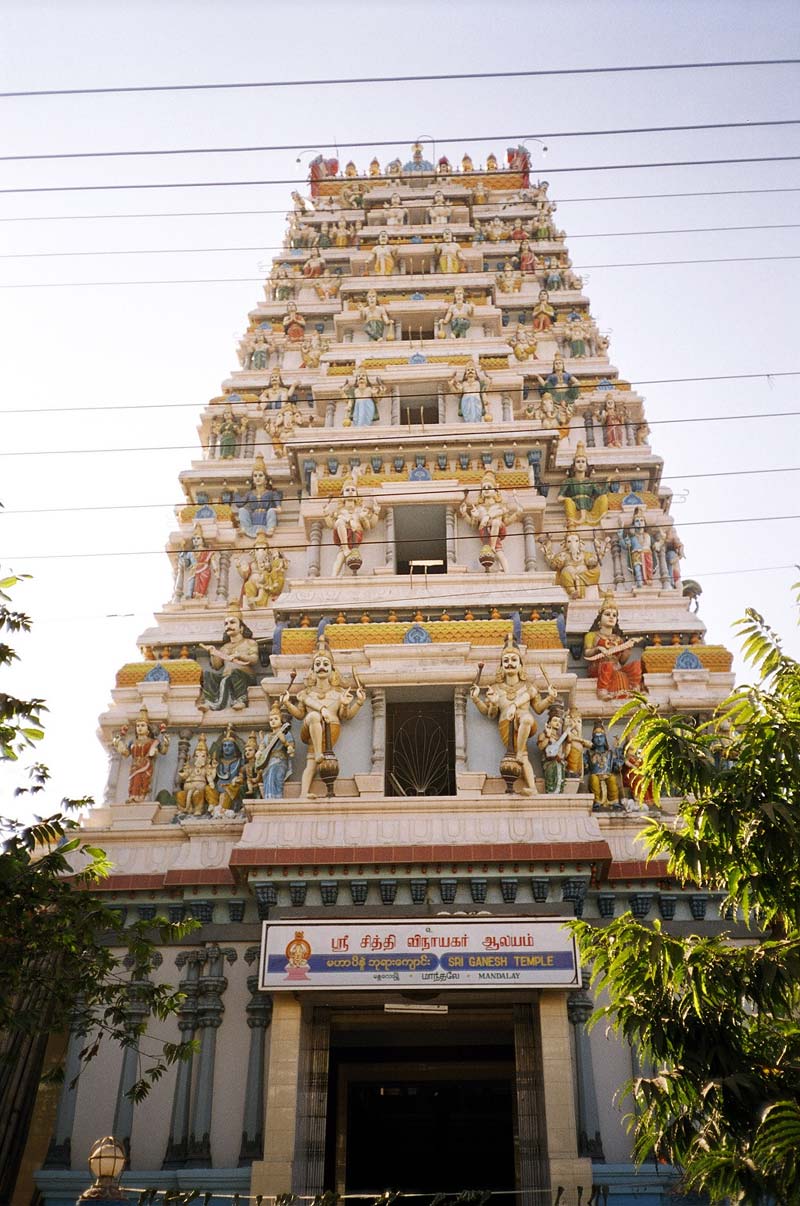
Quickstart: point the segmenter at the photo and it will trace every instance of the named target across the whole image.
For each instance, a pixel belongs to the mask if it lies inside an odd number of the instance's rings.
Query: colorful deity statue
[[[619,785],[617,773],[621,766],[619,751],[612,746],[602,721],[597,721],[593,727],[590,748],[586,751],[585,760],[589,788],[594,798],[593,807],[595,811],[619,809]]]
[[[578,312],[569,315],[565,328],[565,336],[569,349],[569,353],[572,358],[584,358],[588,355],[586,339],[586,325]]]
[[[211,811],[211,816],[217,819],[230,819],[240,812],[246,788],[246,757],[241,743],[234,733],[232,726],[228,725],[223,735],[214,742],[211,748],[211,768],[215,798]]]
[[[342,387],[341,396],[346,400],[347,404],[343,426],[365,427],[379,421],[378,400],[387,394],[387,388],[379,376],[371,380],[365,372],[359,371],[353,380]]]
[[[380,504],[375,501],[367,504],[359,496],[355,478],[349,477],[343,481],[341,498],[332,498],[322,511],[325,524],[333,533],[333,539],[339,550],[333,566],[333,576],[337,576],[346,567],[358,569],[361,564],[361,557],[358,551],[366,533],[376,526],[381,512]]]
[[[522,517],[523,509],[514,495],[514,505],[507,504],[497,486],[495,475],[488,471],[483,477],[477,500],[471,504],[466,494],[458,510],[470,526],[477,528],[484,545],[481,554],[482,564],[486,553],[486,560],[491,564],[492,560],[497,563],[502,572],[508,572],[508,563],[501,547],[509,525]]]
[[[517,257],[517,264],[519,271],[525,274],[536,274],[538,267],[535,254],[530,242],[527,238],[523,238],[520,243],[519,251]]]
[[[564,722],[565,727],[569,732],[569,739],[567,743],[566,768],[568,777],[579,779],[584,775],[584,751],[590,748],[591,742],[583,737],[582,717],[580,711],[575,705],[568,709]]]
[[[286,313],[282,321],[282,328],[287,341],[298,343],[304,338],[306,323],[305,317],[299,313],[296,302],[290,301],[287,305]]]
[[[559,438],[567,438],[569,434],[572,412],[571,406],[565,403],[557,403],[549,391],[545,390],[525,409],[525,417],[537,419],[544,428],[558,428]]]
[[[507,240],[508,234],[505,222],[497,216],[488,221],[486,228],[486,233],[488,241],[495,243]]]
[[[178,781],[180,786],[175,793],[175,800],[180,814],[191,816],[205,816],[218,800],[214,784],[215,774],[212,764],[205,734],[201,734],[191,757],[178,769]]]
[[[654,573],[654,541],[646,527],[644,513],[640,507],[635,507],[630,527],[623,529],[621,539],[625,548],[627,562],[636,586],[640,587],[652,584]]]
[[[324,755],[333,750],[340,733],[342,724],[349,720],[360,710],[366,699],[366,691],[356,678],[355,689],[345,686],[335,667],[332,654],[323,637],[318,643],[309,674],[306,678],[304,687],[294,696],[289,688],[279,699],[280,707],[302,722],[301,737],[308,747],[307,759],[301,782],[300,793],[302,797],[310,796],[312,783]]]
[[[608,447],[623,447],[624,441],[626,416],[623,402],[618,399],[612,391],[605,400],[599,416],[603,429],[604,444]]]
[[[393,193],[390,202],[384,203],[384,214],[387,227],[399,227],[405,225],[408,217],[408,213],[402,203],[401,197],[399,193]]]
[[[490,382],[488,377],[480,373],[475,364],[468,364],[460,378],[455,373],[446,384],[450,392],[461,395],[458,410],[460,418],[465,422],[472,423],[484,421],[490,422],[492,417],[488,410],[485,399],[485,392],[490,388]]]
[[[376,290],[370,289],[367,295],[366,306],[360,309],[360,316],[365,325],[365,331],[370,341],[377,342],[386,338],[390,340],[394,339],[394,325],[384,306],[379,303]]]
[[[252,550],[236,560],[236,566],[243,580],[242,595],[242,602],[245,609],[268,607],[282,592],[285,582],[287,562],[280,550],[270,548],[266,535],[263,530],[256,537]]]
[[[248,703],[248,688],[254,683],[254,668],[259,661],[258,646],[249,627],[243,623],[239,603],[231,603],[227,609],[221,643],[217,646],[200,643],[199,648],[209,653],[211,668],[202,672],[201,693],[197,706],[202,711],[217,711],[230,707],[237,711],[246,708]]]
[[[565,532],[558,549],[553,545],[550,534],[545,534],[538,539],[548,566],[556,571],[556,581],[572,599],[584,598],[588,587],[597,587],[600,580],[602,559],[609,546],[609,541],[598,534],[592,545],[582,539],[575,530]]]
[[[444,316],[439,322],[439,335],[445,338],[448,328],[453,338],[465,338],[470,328],[470,321],[474,311],[474,306],[466,302],[464,289],[459,286],[454,289],[454,300],[449,304]]]
[[[460,248],[453,235],[452,230],[444,229],[442,236],[442,243],[434,246],[434,254],[436,262],[436,267],[439,272],[451,274],[459,273],[465,270],[464,259]]]
[[[259,327],[249,336],[249,362],[248,367],[255,371],[262,371],[267,368],[270,356],[273,350],[273,343],[271,332]]]
[[[250,488],[245,494],[236,498],[238,506],[237,514],[240,528],[247,536],[255,537],[261,529],[268,535],[274,530],[277,525],[283,497],[282,491],[275,489],[267,472],[263,457],[259,456],[255,459],[250,481]]]
[[[509,294],[520,291],[523,281],[522,273],[514,269],[510,260],[503,263],[502,270],[495,275],[495,280],[498,290],[505,294]]]
[[[529,680],[525,669],[522,651],[509,634],[505,641],[495,682],[487,688],[484,697],[477,681],[470,688],[470,698],[481,713],[491,719],[497,718],[500,735],[508,750],[519,762],[523,795],[535,795],[535,780],[528,752],[528,741],[535,727],[535,713],[541,715],[557,697],[555,690],[549,686],[546,694],[541,694]]]
[[[213,417],[211,425],[212,456],[215,449],[218,459],[234,459],[239,453],[240,445],[246,426],[246,420],[235,415],[232,406],[228,404],[223,407],[222,413]]]
[[[608,509],[607,483],[594,480],[590,475],[590,468],[584,443],[579,441],[568,477],[562,485],[559,495],[563,502],[568,527],[583,525],[597,526]]]
[[[374,275],[387,276],[392,275],[395,271],[397,263],[393,248],[389,244],[387,231],[381,231],[378,238],[378,242],[373,250],[371,271]]]
[[[452,213],[452,205],[445,201],[444,193],[440,190],[435,191],[432,204],[428,209],[428,218],[431,225],[446,227],[450,220]]]
[[[533,329],[537,332],[545,332],[551,330],[555,321],[556,313],[554,307],[550,304],[549,297],[549,293],[543,289],[539,293],[537,302],[533,309]]]
[[[270,373],[268,385],[259,396],[259,401],[265,411],[272,410],[279,410],[283,405],[294,397],[296,390],[296,385],[287,386],[283,380],[279,368],[273,368]]]
[[[537,346],[535,336],[524,324],[518,322],[514,333],[509,340],[516,360],[523,362],[537,357]]]
[[[167,754],[170,744],[170,738],[166,731],[166,726],[162,723],[157,731],[150,721],[147,709],[143,707],[140,711],[134,725],[134,735],[130,739],[128,726],[124,725],[112,736],[110,745],[122,757],[131,759],[129,778],[128,802],[138,802],[151,799],[151,789],[156,755]]]
[[[270,287],[266,291],[267,299],[282,302],[287,301],[294,296],[296,284],[292,274],[284,264],[276,262],[270,274]]]
[[[301,342],[302,362],[302,367],[312,369],[320,368],[321,357],[330,349],[330,340],[324,338],[314,330],[310,335],[305,337]]]
[[[583,657],[587,664],[589,676],[596,679],[598,697],[602,699],[616,699],[623,698],[642,689],[642,668],[641,657],[635,646],[641,643],[639,639],[627,639],[619,625],[619,609],[613,595],[604,596],[597,616],[584,637],[583,646]]]
[[[545,790],[546,794],[559,794],[563,792],[566,777],[567,757],[570,738],[570,728],[566,725],[563,708],[556,705],[550,708],[545,725],[537,737],[537,744],[541,756]]]
[[[557,354],[554,358],[551,372],[544,379],[538,376],[537,380],[542,393],[547,392],[551,395],[556,403],[565,404],[571,407],[578,399],[580,392],[578,380],[575,376],[566,372],[563,357]]]
[[[212,573],[218,573],[219,557],[217,553],[207,547],[202,530],[199,526],[194,529],[191,539],[183,550],[178,554],[173,596],[173,602],[206,597],[209,589]]]
[[[285,440],[294,434],[296,430],[313,425],[313,412],[307,409],[302,410],[294,401],[289,401],[278,411],[269,415],[266,420],[265,427],[273,442],[273,446],[276,456],[282,457],[285,450],[284,446]]]
[[[285,780],[292,774],[292,762],[295,752],[295,745],[292,737],[291,724],[288,714],[282,710],[276,699],[271,706],[268,719],[269,729],[258,733],[258,746],[255,758],[255,767],[259,781],[261,797],[265,799],[278,799],[283,797]]]
[[[319,249],[312,248],[310,254],[303,265],[302,274],[305,279],[315,279],[323,276],[326,268],[325,260],[320,253]]]

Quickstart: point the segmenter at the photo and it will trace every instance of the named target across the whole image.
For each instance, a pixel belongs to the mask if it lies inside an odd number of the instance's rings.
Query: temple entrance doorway
[[[386,767],[385,790],[387,796],[447,796],[456,794],[455,767],[455,736],[454,703],[451,692],[445,699],[407,699],[408,689],[397,689],[396,694],[402,694],[403,698],[392,698],[393,692],[387,692],[386,717]]]

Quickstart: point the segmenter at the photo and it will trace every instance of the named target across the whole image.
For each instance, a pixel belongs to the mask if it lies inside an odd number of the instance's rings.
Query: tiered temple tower
[[[294,194],[286,238],[239,346],[240,365],[202,412],[199,455],[180,477],[185,497],[167,547],[175,570],[174,595],[141,638],[139,657],[122,667],[100,729],[111,758],[107,796],[88,824],[117,865],[107,889],[130,917],[195,916],[203,926],[183,948],[166,949],[159,974],[185,989],[180,1031],[199,1038],[201,1051],[134,1112],[124,1099],[129,1060],[109,1051],[62,1099],[48,1163],[38,1180],[46,1203],[61,1201],[92,1140],[112,1129],[131,1146],[131,1184],[249,1193],[478,1188],[522,1190],[532,1206],[563,1185],[569,1206],[595,1182],[621,1195],[635,1178],[613,1090],[631,1074],[632,1054],[584,1028],[592,1005],[575,967],[558,984],[500,958],[467,985],[432,956],[424,985],[389,960],[374,974],[359,964],[343,989],[316,975],[309,937],[322,920],[340,922],[360,951],[387,950],[396,918],[430,934],[453,915],[468,950],[478,941],[476,926],[499,924],[509,937],[579,914],[599,921],[627,908],[677,924],[714,925],[715,900],[671,885],[636,843],[648,806],[610,722],[621,698],[641,689],[666,712],[709,713],[732,689],[730,653],[706,642],[693,583],[681,581],[682,554],[640,396],[619,375],[572,264],[545,182],[533,183],[525,147],[480,167],[427,162],[418,144],[408,160],[359,172],[319,158],[312,166],[310,201]],[[284,981],[268,996],[255,976],[262,919],[291,926]],[[637,1191],[656,1202],[666,1174],[656,1168],[636,1174]]]

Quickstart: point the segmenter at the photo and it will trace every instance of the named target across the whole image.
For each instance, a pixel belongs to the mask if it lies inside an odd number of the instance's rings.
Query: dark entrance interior
[[[348,1192],[378,1192],[388,1187],[427,1194],[478,1188],[514,1189],[512,1083],[510,1074],[490,1076],[490,1070],[427,1068],[424,1079],[417,1070],[401,1079],[396,1068],[367,1083],[354,1077],[348,1083],[346,1125],[350,1141],[346,1148],[345,1179]]]
[[[388,796],[409,796],[454,795],[456,790],[455,775],[455,743],[454,704],[452,698],[438,700],[427,699],[411,702],[387,699],[386,722],[386,774],[385,791]]]
[[[394,527],[396,558],[396,574],[410,574],[412,560],[433,563],[426,566],[414,566],[415,574],[447,573],[446,522],[446,512],[444,506],[424,505],[400,506],[394,508]]]

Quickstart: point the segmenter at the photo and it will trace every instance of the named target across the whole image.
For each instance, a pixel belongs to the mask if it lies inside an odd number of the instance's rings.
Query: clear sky
[[[621,170],[610,164],[800,155],[800,126],[568,138],[566,132],[716,122],[800,119],[800,67],[786,66],[539,78],[0,100],[0,155],[284,144],[316,147],[367,166],[373,147],[350,151],[348,143],[373,140],[458,139],[440,148],[456,161],[467,148],[478,162],[527,136],[546,134],[547,155],[534,161],[557,210],[601,328],[611,332],[611,359],[633,382],[732,374],[733,380],[643,385],[654,450],[663,455],[687,555],[683,576],[699,579],[709,641],[733,642],[730,625],[750,605],[764,612],[797,654],[797,615],[788,588],[799,572],[769,569],[799,561],[798,519],[751,520],[800,514],[798,473],[747,473],[800,466],[799,418],[687,423],[690,418],[800,410],[800,377],[768,376],[800,369],[795,314],[799,231],[800,161]],[[0,464],[0,563],[35,576],[15,597],[35,618],[34,635],[17,642],[24,659],[10,680],[17,692],[46,696],[51,709],[44,755],[54,773],[52,804],[63,794],[103,794],[106,757],[95,736],[97,715],[107,706],[117,667],[137,657],[136,638],[172,590],[164,547],[178,500],[177,474],[197,454],[198,412],[236,365],[235,342],[261,292],[258,280],[212,284],[213,278],[259,278],[282,236],[291,183],[274,186],[0,194],[0,256],[0,275],[1,410],[0,443]],[[368,3],[133,0],[123,4],[5,0],[0,13],[0,90],[293,79],[800,57],[800,7],[794,2],[598,0]],[[286,152],[0,163],[0,188],[298,178],[311,155]],[[620,267],[607,264],[763,257],[746,262]],[[73,284],[165,280],[192,280],[189,284]],[[779,189],[700,197],[663,194]],[[131,407],[83,414],[72,407]],[[700,227],[762,227],[688,233]],[[403,148],[376,150],[384,163]]]

